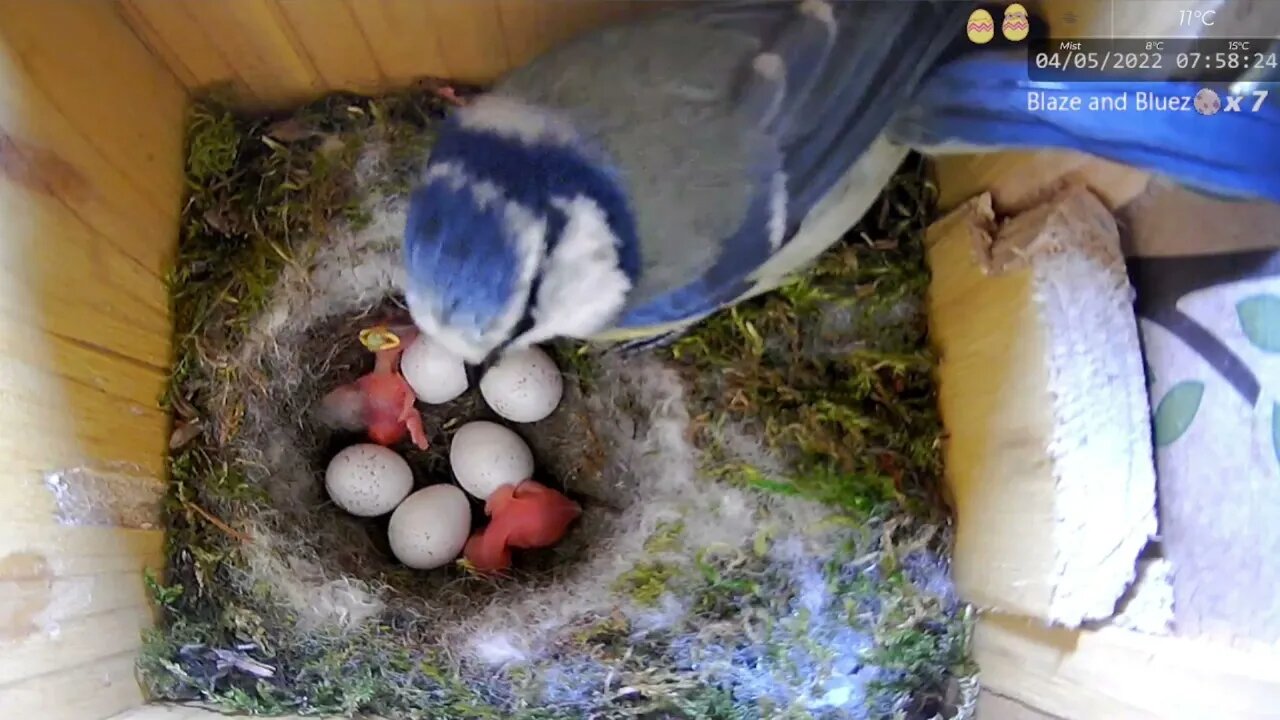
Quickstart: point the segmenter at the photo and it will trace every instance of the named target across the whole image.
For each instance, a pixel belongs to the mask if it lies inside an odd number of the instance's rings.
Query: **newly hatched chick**
[[[511,567],[511,548],[529,549],[553,546],[565,535],[570,524],[581,515],[581,507],[564,495],[533,480],[526,480],[516,485],[504,485],[494,492],[486,502],[485,511],[492,519],[486,528],[470,537],[464,549],[464,558],[481,573],[496,573]]]
[[[322,421],[329,425],[350,430],[364,429],[371,441],[386,446],[400,442],[407,434],[419,449],[426,450],[429,444],[421,416],[415,406],[416,395],[398,369],[402,352],[416,339],[417,331],[410,326],[393,332],[376,329],[362,333],[362,341],[375,352],[375,367],[373,371],[348,384],[336,388],[322,399],[320,411]]]

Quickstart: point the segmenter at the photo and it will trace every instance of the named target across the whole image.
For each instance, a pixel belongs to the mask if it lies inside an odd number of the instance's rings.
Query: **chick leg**
[[[430,446],[421,415],[417,410],[415,404],[415,395],[408,383],[400,379],[403,386],[403,406],[398,419],[406,425],[413,443],[421,450],[427,450]]]

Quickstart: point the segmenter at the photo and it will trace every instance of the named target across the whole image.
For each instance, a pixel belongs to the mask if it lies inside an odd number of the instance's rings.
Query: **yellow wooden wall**
[[[60,514],[57,497],[45,483],[62,477],[70,493],[111,499],[122,489],[156,499],[162,494],[167,419],[158,404],[169,361],[170,320],[164,278],[172,259],[182,185],[181,158],[185,89],[149,52],[110,3],[72,0],[0,0],[0,457],[0,717],[87,720],[110,716],[141,701],[132,666],[142,629],[151,620],[140,572],[160,565],[163,532],[134,518],[118,522],[109,517],[112,503],[96,508],[97,519],[75,508]]]
[[[274,106],[308,97],[325,90],[367,91],[404,84],[424,75],[481,83],[528,60],[551,45],[593,26],[658,9],[663,3],[615,0],[116,0],[124,17],[188,89],[227,83],[249,104]]]

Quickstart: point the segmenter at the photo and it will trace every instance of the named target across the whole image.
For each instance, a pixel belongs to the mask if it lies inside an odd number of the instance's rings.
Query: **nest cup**
[[[366,438],[326,427],[318,412],[323,395],[373,369],[374,357],[358,342],[360,329],[403,317],[400,248],[407,188],[420,170],[439,109],[426,102],[337,98],[267,123],[251,122],[245,139],[215,115],[197,115],[188,174],[197,191],[187,206],[177,289],[180,351],[170,401],[180,422],[171,459],[170,586],[155,589],[168,614],[143,655],[143,679],[157,699],[202,701],[261,714],[371,714],[405,718],[756,717],[795,707],[814,717],[929,717],[973,699],[944,698],[962,669],[963,618],[947,577],[944,522],[936,515],[912,516],[873,475],[885,447],[920,482],[934,478],[937,431],[926,363],[904,358],[919,350],[920,237],[909,247],[876,239],[902,256],[879,257],[875,245],[848,246],[821,274],[845,296],[806,286],[706,323],[688,347],[693,358],[675,363],[670,352],[630,357],[584,354],[572,346],[547,347],[565,378],[563,399],[551,416],[534,423],[508,423],[489,410],[476,386],[446,405],[418,405],[432,446],[424,452],[406,442],[393,447],[413,468],[416,488],[453,481],[447,457],[452,435],[468,421],[493,420],[519,433],[535,455],[535,479],[574,498],[584,513],[553,548],[516,552],[510,573],[484,578],[454,564],[424,572],[397,563],[386,540],[389,517],[350,516],[330,501],[324,489],[324,468],[339,450]],[[853,234],[920,232],[923,195],[898,192],[876,208],[877,225]],[[892,300],[871,307],[852,289],[891,281]],[[844,362],[870,332],[879,338],[877,358],[861,365]],[[796,464],[806,453],[855,465]],[[734,398],[759,404],[735,415],[723,407]],[[474,525],[485,522],[482,505],[472,499]],[[907,362],[895,381],[882,367]],[[898,391],[900,408],[882,407]]]
[[[351,517],[322,498],[306,513],[317,513],[318,522],[333,524],[352,519],[367,538],[353,544],[372,549],[360,564],[336,568],[356,576],[364,574],[385,582],[396,592],[427,597],[442,584],[460,584],[471,601],[458,609],[474,612],[477,599],[512,583],[527,588],[553,583],[590,552],[592,538],[608,534],[628,499],[602,482],[607,453],[593,427],[590,408],[565,355],[574,350],[549,348],[558,367],[569,371],[562,400],[548,417],[532,423],[516,423],[500,417],[483,399],[478,387],[470,386],[462,395],[444,404],[417,403],[431,445],[426,451],[418,448],[407,438],[391,446],[412,468],[415,480],[413,491],[435,484],[458,484],[450,469],[449,452],[455,432],[468,423],[481,420],[497,423],[517,433],[532,448],[535,464],[533,479],[566,495],[583,507],[583,515],[554,547],[515,551],[512,568],[500,577],[479,583],[467,569],[456,563],[431,571],[406,571],[391,552],[387,535],[390,513],[372,518]],[[405,316],[395,295],[376,306],[324,322],[307,334],[308,342],[334,344],[336,352],[322,364],[306,367],[302,396],[314,398],[332,388],[352,381],[373,369],[373,355],[356,340],[353,330],[373,322],[373,318]],[[303,416],[301,434],[312,434],[322,443],[314,457],[308,457],[312,472],[323,473],[330,460],[345,447],[370,441],[363,432],[333,428],[314,404]],[[488,524],[483,501],[469,494],[473,533]],[[314,358],[316,348],[303,346],[295,353],[302,358]]]
[[[553,548],[515,552],[513,569],[499,578],[480,578],[456,563],[431,571],[406,569],[391,553],[386,533],[390,514],[372,518],[353,517],[333,504],[324,492],[323,474],[330,460],[343,448],[369,440],[363,433],[332,428],[323,421],[319,400],[325,393],[372,370],[374,357],[358,341],[358,331],[381,318],[404,313],[396,290],[377,281],[386,277],[375,270],[395,266],[396,252],[385,246],[380,250],[363,253],[364,261],[346,269],[354,276],[372,278],[373,288],[344,283],[324,285],[327,266],[322,259],[306,280],[306,298],[293,297],[287,277],[278,288],[277,305],[305,305],[311,312],[267,310],[270,332],[259,333],[242,347],[240,360],[261,382],[245,392],[243,425],[231,447],[272,500],[270,518],[259,519],[259,533],[272,535],[271,545],[313,560],[347,586],[378,588],[381,601],[389,606],[428,607],[435,623],[463,623],[503,595],[563,584],[595,547],[605,546],[634,495],[618,484],[604,482],[608,455],[593,426],[592,409],[571,372],[560,405],[545,419],[532,423],[512,423],[498,416],[486,405],[477,387],[471,387],[460,397],[443,405],[418,404],[431,445],[423,452],[406,439],[391,447],[411,464],[417,489],[439,483],[456,483],[449,468],[448,452],[453,434],[468,421],[490,420],[516,431],[529,445],[535,455],[535,479],[568,495],[584,509],[568,535]],[[470,495],[474,531],[487,523],[482,503]],[[340,616],[355,617],[359,612],[334,608]],[[360,233],[345,235],[346,240],[359,243]],[[347,243],[335,243],[328,248],[330,253]],[[400,214],[398,203],[386,213]],[[563,352],[556,363],[564,368]]]
[[[476,386],[444,406],[419,404],[432,447],[422,452],[407,442],[394,447],[413,467],[416,488],[453,481],[447,460],[451,435],[466,422],[488,418],[514,430],[530,445],[535,457],[535,478],[580,503],[584,512],[561,542],[549,549],[516,552],[513,570],[499,578],[480,577],[455,564],[425,572],[404,567],[392,556],[385,533],[390,515],[371,519],[348,515],[327,498],[322,477],[329,460],[342,448],[365,440],[364,435],[327,428],[318,411],[323,394],[372,370],[374,358],[358,341],[359,330],[403,312],[398,235],[406,213],[403,195],[361,197],[361,223],[334,221],[321,236],[300,240],[243,337],[212,361],[231,382],[213,381],[210,393],[212,434],[220,436],[218,455],[243,470],[248,483],[264,495],[258,502],[231,502],[209,497],[210,506],[246,532],[237,561],[222,568],[239,597],[260,617],[272,645],[310,646],[337,636],[389,638],[418,657],[448,657],[446,672],[464,687],[486,687],[498,706],[509,705],[516,690],[491,681],[493,668],[564,655],[559,647],[567,637],[632,603],[617,587],[650,556],[645,546],[666,527],[696,517],[695,548],[748,543],[753,529],[753,502],[700,477],[679,374],[654,358],[585,360],[572,349],[548,347],[565,377],[564,397],[552,415],[535,423],[510,423],[489,410]],[[377,172],[389,149],[371,144],[356,162],[356,176]],[[662,612],[647,601],[638,612],[660,627]],[[476,527],[485,520],[481,504],[472,500]],[[671,548],[690,563],[694,549]],[[582,679],[571,673],[559,681],[573,685]],[[547,702],[585,703],[585,698]]]

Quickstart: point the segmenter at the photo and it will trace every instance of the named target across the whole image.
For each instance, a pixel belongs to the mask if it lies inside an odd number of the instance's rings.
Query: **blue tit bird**
[[[407,306],[419,327],[471,365],[483,365],[502,350],[566,337],[639,347],[673,338],[710,314],[776,287],[812,262],[856,224],[913,148],[945,152],[1040,146],[1070,148],[1128,162],[1214,189],[1276,197],[1275,112],[1257,116],[1257,126],[1225,114],[1198,127],[1192,119],[1092,113],[1046,120],[1015,98],[1028,87],[1026,51],[983,50],[964,39],[965,21],[977,4],[947,0],[794,1],[693,4],[642,21],[602,28],[556,47],[512,72],[444,121],[420,181],[410,194],[403,243]],[[1155,84],[1143,89],[1166,97],[1184,89]]]

